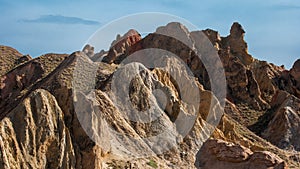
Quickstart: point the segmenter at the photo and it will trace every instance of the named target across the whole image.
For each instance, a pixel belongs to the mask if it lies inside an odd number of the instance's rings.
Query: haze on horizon
[[[256,58],[280,65],[284,65],[288,70],[292,65],[300,56],[300,35],[297,31],[300,26],[300,3],[292,0],[240,1],[233,0],[223,1],[219,0],[207,2],[203,2],[195,0],[161,0],[147,1],[127,0],[105,1],[91,0],[87,1],[71,0],[51,0],[40,1],[36,0],[20,1],[0,0],[0,44],[14,47],[24,54],[29,54],[34,57],[50,52],[59,53],[70,53],[81,49],[90,36],[102,26],[120,17],[135,13],[146,12],[162,12],[178,16],[187,20],[201,29],[209,28],[219,31],[222,36],[228,35],[232,23],[236,21],[242,24],[246,32],[246,39],[249,48],[249,52]],[[116,32],[121,34],[126,32]]]

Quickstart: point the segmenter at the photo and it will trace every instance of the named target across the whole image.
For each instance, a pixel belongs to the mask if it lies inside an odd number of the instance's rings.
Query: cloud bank
[[[90,20],[89,20],[77,17],[72,17],[60,15],[42,15],[38,18],[34,19],[24,19],[20,20],[23,22],[32,23],[45,23],[62,24],[74,24],[91,25],[99,25],[100,23],[101,22]]]

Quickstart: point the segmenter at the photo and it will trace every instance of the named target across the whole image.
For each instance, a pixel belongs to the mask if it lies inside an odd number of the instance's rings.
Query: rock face
[[[283,70],[285,69],[282,67],[280,67],[273,64],[270,64],[265,61],[256,61],[252,64],[251,65],[251,69],[256,80],[260,89],[261,94],[261,98],[270,104],[270,101],[271,103],[273,97],[278,89],[278,82],[276,79],[281,76]]]
[[[299,139],[300,135],[299,136],[300,126],[299,128],[300,120],[300,111],[299,107],[300,103],[300,100],[296,97],[283,91],[279,91],[275,96],[272,104],[276,107],[279,107],[275,111],[272,119],[269,123],[266,129],[262,134],[263,137],[268,140],[272,143],[280,148],[284,149],[300,151]]]
[[[6,46],[4,46],[0,45],[0,68],[1,66],[0,72],[0,76],[4,75],[6,73],[13,68],[19,64],[23,62],[31,59],[31,57],[29,56],[24,56],[16,50],[10,47]]]
[[[8,98],[11,94],[18,95],[19,95],[22,90],[28,87],[35,82],[41,77],[44,72],[44,70],[42,66],[39,62],[30,62],[29,64],[25,64],[21,66],[17,69],[11,71],[5,75],[1,77],[0,86],[0,101],[4,101],[3,100]]]
[[[242,102],[248,104],[252,109],[259,110],[268,108],[268,103],[262,97],[260,87],[254,73],[253,69],[248,65],[254,64],[254,58],[248,53],[247,48],[247,44],[244,40],[244,36],[245,32],[241,25],[237,23],[234,23],[231,28],[229,36],[220,39],[217,32],[211,33],[211,30],[205,30],[204,33],[209,37],[212,42],[217,44],[219,55],[223,63],[226,74],[226,78],[228,86],[228,98],[231,102],[238,103]]]
[[[118,35],[108,51],[103,50],[97,53],[92,46],[86,45],[82,51],[69,54],[46,54],[34,59],[21,54],[12,48],[1,46],[0,57],[1,68],[0,95],[0,168],[70,168],[79,169],[102,168],[232,168],[265,168],[274,169],[299,168],[300,150],[299,139],[299,106],[300,60],[296,62],[291,70],[286,70],[282,67],[254,59],[247,51],[247,44],[244,40],[245,31],[239,23],[233,23],[228,37],[221,37],[218,32],[210,29],[191,32],[180,23],[169,23],[143,38],[134,30],[130,30],[122,36]],[[223,80],[227,93],[226,99],[222,100],[210,80]],[[224,68],[224,79],[218,72]],[[209,43],[203,43],[202,38],[207,38]],[[207,51],[208,46],[214,50]],[[199,53],[202,49],[207,53]],[[213,56],[220,58],[219,62]]]
[[[230,35],[227,37],[223,39],[223,45],[229,47],[232,54],[238,57],[244,65],[248,65],[252,63],[254,60],[250,54],[248,54],[248,49],[247,44],[244,40],[244,36],[245,32],[241,25],[239,23],[235,22],[232,26],[230,31]]]
[[[71,160],[66,160],[68,167],[61,167],[64,168],[100,168],[100,157],[101,153],[100,149],[96,146],[86,134],[83,130],[80,124],[77,119],[73,108],[71,84],[72,84],[72,68],[74,68],[75,61],[78,56],[78,52],[65,58],[64,55],[58,55],[50,54],[44,55],[34,61],[38,61],[44,68],[45,72],[38,81],[34,81],[32,85],[26,88],[19,92],[19,96],[12,97],[4,101],[6,102],[1,101],[0,109],[2,110],[0,116],[2,120],[4,118],[13,111],[14,107],[19,105],[22,101],[29,97],[31,93],[38,89],[44,88],[48,90],[56,99],[59,107],[63,113],[63,118],[64,124],[68,129],[70,134],[70,138],[73,145],[71,150],[74,155],[75,162]],[[80,56],[87,57],[82,52]],[[49,61],[51,61],[52,65],[48,65]],[[60,145],[52,145],[57,148]],[[45,112],[49,113],[47,107]],[[46,124],[51,125],[50,122],[46,122]],[[37,168],[47,168],[42,166]],[[24,65],[20,65],[21,69]],[[26,134],[27,138],[30,134]],[[52,101],[51,104],[55,104]],[[54,159],[58,160],[58,158],[54,158]],[[27,161],[24,158],[23,161]],[[61,168],[59,167],[53,167],[56,168]],[[53,70],[53,65],[55,67]],[[15,68],[18,69],[19,67]]]
[[[284,70],[280,78],[279,79],[279,88],[283,90],[285,90],[294,95],[298,97],[299,99],[300,95],[300,88],[299,84],[300,80],[299,77],[300,61],[299,58],[294,64],[290,71]]]
[[[242,146],[220,140],[208,140],[202,147],[198,153],[197,158],[196,164],[197,168],[202,169],[228,169],[226,168],[235,169],[245,168],[254,169],[287,169],[287,167],[283,160],[282,160],[277,156],[269,152],[261,151],[263,152],[253,152],[249,149]]]
[[[0,125],[1,132],[0,141],[0,168],[6,169],[29,168],[74,168],[76,163],[74,149],[71,141],[71,137],[69,131],[66,127],[64,121],[63,114],[54,97],[48,92],[44,90],[36,90],[28,97],[21,102],[16,108],[12,110],[8,116],[1,120]]]
[[[103,58],[103,62],[112,63],[120,63],[120,62],[124,56],[128,55],[128,53],[131,53],[131,49],[130,47],[137,43],[137,42],[141,40],[141,35],[135,30],[131,29],[125,34],[121,37],[119,34],[116,39],[116,40],[113,41],[107,55]]]
[[[87,56],[91,58],[92,57],[94,56],[94,47],[93,47],[88,44],[83,48],[82,52],[86,54]]]
[[[300,59],[298,59],[294,64],[291,70],[290,69],[291,75],[295,80],[297,85],[295,86],[299,89],[300,74]]]

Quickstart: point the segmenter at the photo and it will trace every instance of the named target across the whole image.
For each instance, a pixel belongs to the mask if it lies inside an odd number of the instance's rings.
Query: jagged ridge
[[[215,31],[208,29],[203,31],[215,47],[223,63],[225,70],[228,89],[225,112],[217,129],[212,133],[205,133],[208,138],[211,134],[211,139],[206,142],[199,152],[199,142],[204,141],[202,133],[203,128],[211,126],[205,122],[211,105],[216,105],[215,111],[219,111],[218,101],[210,89],[209,78],[204,65],[190,48],[179,42],[154,33],[142,38],[137,31],[131,30],[122,37],[118,37],[108,52],[102,51],[95,55],[92,46],[86,46],[82,52],[76,52],[68,56],[51,54],[45,55],[35,59],[27,57],[21,61],[22,55],[13,49],[5,47],[1,48],[1,63],[7,63],[8,67],[3,67],[2,72],[0,94],[1,101],[0,106],[1,128],[0,143],[1,152],[0,167],[5,168],[19,168],[32,166],[38,168],[54,167],[71,168],[88,168],[125,167],[150,168],[149,161],[153,161],[161,168],[192,168],[196,166],[204,168],[234,167],[241,168],[248,166],[247,160],[264,168],[295,168],[299,167],[299,153],[290,150],[299,150],[298,136],[299,126],[294,124],[299,124],[299,88],[300,84],[299,67],[299,59],[290,70],[255,59],[247,52],[247,45],[243,38],[245,32],[239,23],[234,23],[228,37],[222,37]],[[120,62],[135,52],[146,48],[156,48],[168,50],[180,57],[190,67],[196,79],[185,78],[196,83],[201,94],[200,114],[190,132],[177,147],[160,155],[128,161],[121,157],[128,156],[124,151],[118,149],[113,145],[104,148],[95,144],[83,129],[74,110],[73,97],[73,75],[76,64],[81,63],[85,65],[92,64],[88,57],[95,61],[103,58],[104,63],[98,63],[96,87],[96,101],[102,115],[115,130],[135,138],[142,138],[154,135],[159,132],[150,128],[155,122],[149,124],[133,123],[122,117],[122,111],[118,109],[116,102],[112,102],[108,96],[113,75]],[[173,126],[176,118],[179,104],[184,108],[184,102],[178,94],[178,85],[170,76],[160,69],[147,70],[146,75],[140,74],[135,80],[131,91],[132,103],[140,109],[147,108],[152,100],[146,99],[153,89],[149,87],[157,83],[173,92],[174,101],[170,104],[171,108],[167,110],[158,110],[164,115],[159,124],[163,126]],[[171,23],[166,26],[158,28],[158,32],[179,30],[187,43],[194,43],[193,37],[197,36],[198,32],[190,32],[182,25],[178,23]],[[52,140],[43,142],[50,147],[40,146],[23,139],[29,137],[36,138],[40,136]],[[54,115],[57,120],[28,123],[23,119],[40,118],[42,112],[46,113],[48,119]],[[149,148],[148,142],[141,142],[135,145],[128,141],[132,148],[132,152]],[[20,123],[31,130],[20,133],[15,126]],[[181,65],[173,61],[162,58],[162,62],[170,62],[172,67],[179,69]],[[85,107],[86,115],[91,121],[95,120],[91,115],[90,107]],[[74,94],[89,103],[89,99],[79,93]],[[44,127],[42,131],[41,126],[52,126],[61,126],[57,129]],[[95,122],[91,124],[92,129],[97,127],[100,123]],[[16,151],[5,145],[15,144]],[[231,143],[236,144],[237,150],[232,148]],[[46,106],[36,105],[36,102],[41,102]],[[21,148],[26,145],[34,150]],[[23,105],[26,111],[18,111]],[[10,126],[10,130],[6,130],[5,126]],[[213,139],[222,139],[229,143]],[[204,151],[212,147],[213,151]],[[40,149],[45,149],[41,154]],[[241,158],[231,159],[236,156]],[[251,132],[248,127],[257,134]],[[10,118],[15,116],[19,118]]]

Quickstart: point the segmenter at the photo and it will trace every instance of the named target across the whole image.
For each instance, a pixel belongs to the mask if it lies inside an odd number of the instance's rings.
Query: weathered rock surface
[[[43,73],[44,73],[44,70],[42,66],[39,62],[30,62],[30,63],[22,65],[17,69],[15,69],[11,71],[5,75],[1,77],[0,86],[0,101],[4,103],[4,99],[10,99],[7,97],[11,97],[12,94],[17,95],[19,95],[22,90],[28,87],[41,78]]]
[[[288,169],[284,161],[274,154],[267,152],[263,151],[259,152],[253,152],[249,149],[242,146],[220,140],[208,140],[201,148],[197,155],[197,160],[195,165],[200,169],[229,169],[227,168],[234,169],[239,169],[243,168],[254,169]]]
[[[44,55],[35,60],[41,63],[46,71],[43,75],[40,80],[34,82],[32,85],[21,92],[19,96],[13,99],[10,99],[10,104],[2,104],[2,101],[0,106],[1,112],[1,119],[11,113],[15,106],[16,106],[29,95],[37,89],[42,88],[46,89],[54,95],[57,100],[58,104],[60,108],[64,113],[63,119],[67,128],[69,129],[72,143],[73,145],[72,151],[74,152],[75,164],[73,168],[100,168],[101,166],[100,159],[101,153],[100,149],[96,146],[86,134],[82,128],[76,117],[73,107],[71,84],[72,84],[72,69],[79,54],[75,53],[67,57],[64,55],[58,55],[50,54]],[[49,61],[53,62],[53,64],[49,66]],[[72,161],[67,161],[70,165]]]
[[[132,29],[130,30],[122,36],[118,35],[116,39],[116,40],[113,41],[109,50],[107,54],[103,59],[103,62],[110,63],[120,63],[121,60],[130,53],[131,53],[131,46],[132,46],[142,39],[140,34],[135,30]]]
[[[284,70],[279,78],[279,88],[288,92],[294,95],[299,98],[300,98],[300,81],[299,77],[300,71],[300,60],[298,59],[294,64],[290,71]]]
[[[92,46],[88,44],[86,45],[85,46],[82,50],[83,54],[84,52],[89,58],[90,56],[90,58],[94,56],[94,47],[92,47]]]
[[[261,98],[270,104],[270,101],[271,103],[273,97],[278,89],[278,83],[277,79],[281,76],[283,70],[285,69],[283,67],[277,66],[271,63],[267,63],[266,61],[259,61],[257,60],[249,66],[251,66],[251,69],[259,87],[261,94]]]
[[[245,31],[239,23],[235,22],[232,26],[230,31],[230,35],[225,38],[222,39],[223,46],[226,48],[227,47],[229,47],[231,53],[240,59],[243,64],[247,66],[247,65],[251,64],[254,60],[254,58],[248,53],[248,49],[247,44],[244,40],[244,37]]]
[[[300,99],[286,92],[282,91],[277,91],[279,92],[275,95],[272,103],[276,108],[274,112],[272,120],[269,123],[266,129],[262,134],[262,138],[263,137],[272,143],[280,148],[284,149],[300,151],[299,136],[300,138],[300,106],[299,108],[300,103]]]
[[[209,30],[189,32],[187,28],[178,23],[171,23],[157,29],[155,33],[150,34],[143,38],[134,30],[130,30],[123,36],[118,35],[108,51],[95,52],[92,46],[87,45],[81,52],[76,52],[70,55],[47,54],[34,59],[20,54],[11,48],[1,47],[0,63],[8,63],[9,67],[1,69],[0,94],[0,150],[0,168],[69,168],[82,169],[89,168],[242,168],[299,168],[299,132],[299,104],[300,61],[296,62],[291,70],[254,59],[247,51],[247,44],[244,40],[245,31],[238,22],[232,25],[229,36],[221,38],[217,31]],[[212,91],[211,79],[223,80],[228,90],[226,100],[219,100],[218,90]],[[203,54],[198,52],[208,47],[214,49]],[[224,67],[225,80],[218,73]],[[207,38],[209,43],[201,43],[203,38]],[[214,59],[215,55],[220,57],[221,63]],[[256,134],[250,131],[247,127],[253,130]],[[101,60],[105,62],[91,62]]]
[[[226,77],[228,88],[228,94],[227,98],[232,102],[236,104],[241,103],[245,103],[249,105],[252,109],[259,110],[268,108],[268,104],[262,97],[261,90],[253,70],[249,65],[255,61],[250,54],[248,54],[247,48],[247,44],[244,40],[244,36],[245,32],[239,23],[234,23],[231,28],[229,36],[220,39],[218,33],[210,30],[205,30],[204,32],[209,38],[212,42],[218,44],[217,47],[218,52],[223,64],[226,73]]]
[[[4,75],[6,73],[12,69],[19,64],[31,59],[31,57],[29,56],[24,56],[16,50],[10,47],[6,46],[4,46],[0,45],[0,68],[1,66],[0,72],[0,76]]]
[[[0,125],[0,168],[6,169],[29,168],[74,168],[76,164],[74,150],[69,131],[65,125],[63,114],[54,97],[48,92],[44,90],[36,90],[20,103],[17,107],[12,110],[8,116],[1,120]]]
[[[290,71],[291,76],[295,79],[296,83],[296,86],[299,90],[300,86],[300,83],[299,85],[300,79],[300,59],[298,59],[294,64],[291,70]]]

